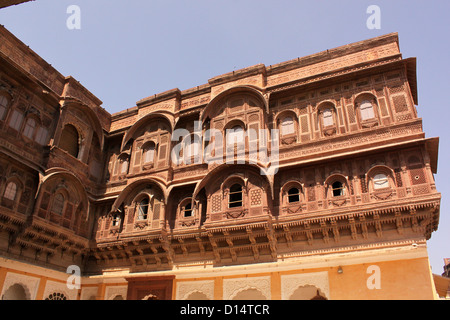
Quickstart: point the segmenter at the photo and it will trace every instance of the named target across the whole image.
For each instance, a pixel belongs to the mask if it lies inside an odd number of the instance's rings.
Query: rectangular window
[[[9,124],[10,127],[18,131],[19,131],[22,125],[24,114],[17,110],[14,110],[11,116]]]
[[[47,142],[48,131],[47,129],[43,127],[39,127],[36,134],[35,139],[36,142],[41,145],[45,145]]]

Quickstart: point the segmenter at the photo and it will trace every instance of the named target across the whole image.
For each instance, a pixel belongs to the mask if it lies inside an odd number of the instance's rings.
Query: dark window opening
[[[299,202],[300,200],[300,193],[298,188],[291,188],[288,192],[288,202],[291,203]]]
[[[242,187],[240,184],[235,184],[230,188],[229,201],[229,208],[242,207],[243,204]]]
[[[184,218],[185,217],[192,217],[192,205],[193,204],[189,203],[188,204],[184,206],[183,211]]]
[[[332,184],[332,192],[334,197],[341,196],[345,195],[344,194],[344,186],[342,182],[337,181]]]

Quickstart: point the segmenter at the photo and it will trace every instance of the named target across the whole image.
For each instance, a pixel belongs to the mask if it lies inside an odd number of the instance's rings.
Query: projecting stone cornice
[[[359,73],[365,71],[369,71],[373,72],[375,68],[384,69],[389,65],[389,68],[396,67],[401,67],[403,64],[401,55],[399,54],[393,57],[389,57],[370,62],[365,62],[351,66],[325,72],[306,77],[302,77],[300,73],[287,76],[287,74],[283,80],[279,80],[266,87],[267,93],[272,95],[276,93],[292,89],[299,89],[307,85],[323,82],[327,80],[335,80],[340,77],[350,76],[354,76],[355,73]]]
[[[137,237],[99,244],[99,248],[92,248],[92,255],[97,258],[97,263],[106,269],[129,264],[134,272],[156,270],[171,270],[178,265],[195,264],[203,264],[219,266],[256,262],[275,262],[281,259],[327,253],[341,253],[378,248],[388,248],[421,243],[428,235],[433,218],[439,209],[439,200],[436,196],[434,200],[424,201],[413,204],[405,203],[395,206],[369,210],[362,210],[358,213],[334,214],[326,218],[308,219],[303,220],[296,215],[297,223],[289,223],[275,220],[244,225],[222,226],[203,228],[184,234],[170,234],[160,237]]]
[[[360,153],[363,151],[379,149],[388,149],[391,143],[397,147],[402,144],[415,143],[420,141],[424,141],[425,135],[422,129],[422,119],[415,119],[387,126],[375,127],[371,129],[328,137],[323,138],[309,142],[298,143],[287,146],[280,146],[279,155],[280,168],[287,162],[299,161],[316,161],[330,156],[334,158],[338,155],[343,155],[351,153]],[[298,166],[298,162],[294,163]]]

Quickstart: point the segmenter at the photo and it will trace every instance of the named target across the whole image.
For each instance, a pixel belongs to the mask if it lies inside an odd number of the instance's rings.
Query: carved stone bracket
[[[227,219],[235,219],[246,216],[248,212],[248,210],[246,209],[242,210],[236,211],[229,211],[225,213]]]

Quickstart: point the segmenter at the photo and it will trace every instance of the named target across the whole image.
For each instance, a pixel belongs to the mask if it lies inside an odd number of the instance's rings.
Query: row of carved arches
[[[308,121],[303,121],[298,111],[286,110],[280,112],[269,117],[266,99],[256,88],[242,86],[225,91],[210,102],[202,112],[188,115],[181,118],[176,118],[168,111],[152,113],[141,118],[126,133],[122,141],[120,151],[116,151],[113,161],[110,165],[108,176],[135,173],[155,168],[161,168],[170,165],[186,165],[214,160],[215,157],[225,159],[226,155],[234,157],[240,152],[245,153],[255,147],[258,151],[268,146],[271,138],[270,131],[259,132],[263,129],[273,128],[268,118],[272,119],[280,133],[282,142],[291,137],[295,143],[300,141],[299,137],[302,132],[301,122],[313,127],[319,127],[324,137],[338,133],[338,123],[343,123],[342,113],[337,112],[336,102],[329,100],[318,103],[314,110],[315,114],[308,115]],[[372,93],[365,92],[356,96],[354,100],[355,109],[359,123],[375,125],[379,123],[380,114],[377,99]],[[318,122],[310,125],[310,121]],[[312,128],[307,128],[308,133]]]
[[[338,133],[337,126],[338,123],[344,123],[343,114],[338,112],[335,101],[327,100],[317,104],[311,117],[313,122],[313,127],[320,129],[322,136],[329,136]],[[377,125],[380,119],[379,105],[376,96],[371,93],[365,92],[356,96],[353,102],[354,112],[358,124],[360,128],[367,126],[371,127]],[[309,132],[309,119],[306,115],[305,121],[301,121],[302,116],[293,110],[283,110],[275,115],[275,121],[280,133],[281,138],[287,138],[292,137],[297,141],[300,133]]]
[[[21,283],[15,283],[8,287],[1,296],[1,300],[30,300],[32,299],[31,295],[30,290],[27,286]],[[68,296],[64,293],[59,291],[54,291],[56,292],[52,292],[45,297],[44,296],[44,300],[70,300]]]
[[[328,300],[325,294],[320,289],[313,285],[303,285],[305,286],[300,286],[294,290],[294,292],[289,296],[288,300]],[[246,287],[236,291],[228,300],[240,300],[244,301],[261,300],[269,300],[262,291],[257,288]],[[207,294],[206,294],[200,290],[194,290],[186,295],[182,300],[210,300]]]
[[[271,214],[277,215],[286,213],[282,208],[292,206],[301,206],[309,201],[306,190],[307,187],[303,181],[296,179],[289,179],[283,182],[279,190],[280,213],[271,211],[274,202],[272,195],[275,189],[274,185],[253,167],[248,165],[240,165],[228,166],[224,165],[211,171],[202,181],[195,185],[180,186],[166,189],[163,183],[152,179],[144,179],[130,185],[119,195],[112,207],[109,224],[120,232],[124,229],[124,223],[156,228],[166,226],[172,229],[177,229],[189,227],[198,227],[206,222],[217,221],[227,218],[232,219],[243,217]],[[395,175],[392,169],[383,165],[376,165],[367,172],[365,182],[367,190],[372,193],[381,192],[387,192],[391,194],[397,186]],[[353,191],[353,187],[347,176],[335,173],[325,179],[323,184],[324,198],[333,201],[347,199]]]
[[[59,225],[76,233],[85,237],[89,237],[89,223],[87,223],[89,216],[90,205],[87,194],[80,180],[74,174],[62,169],[52,169],[47,171],[46,175],[42,180],[37,193],[36,200],[36,204],[33,213],[33,215]]]

